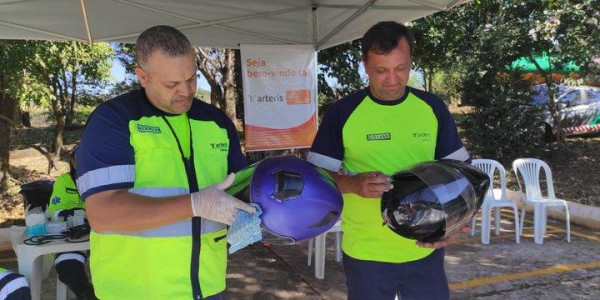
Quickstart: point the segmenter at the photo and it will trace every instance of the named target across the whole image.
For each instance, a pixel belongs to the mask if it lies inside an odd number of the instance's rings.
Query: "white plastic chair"
[[[516,203],[508,199],[506,188],[506,173],[504,167],[497,161],[489,159],[474,159],[471,164],[486,173],[491,179],[489,188],[481,208],[481,242],[484,244],[489,244],[490,234],[491,212],[495,209],[494,225],[495,235],[499,235],[500,231],[500,211],[501,207],[512,207],[514,213],[515,235],[516,243],[520,243],[520,236],[518,210]],[[497,170],[498,170],[500,182],[500,189],[494,189],[494,176]],[[476,217],[472,219],[471,235],[475,234]]]
[[[318,279],[324,279],[325,261],[325,243],[327,234],[332,232],[336,234],[336,243],[335,247],[336,251],[336,262],[341,262],[342,257],[341,244],[341,234],[342,236],[341,227],[341,220],[338,220],[333,227],[324,233],[314,238],[309,240],[308,245],[308,254],[307,265],[310,266],[312,262],[313,245],[314,243],[315,255],[315,277]]]
[[[546,232],[547,212],[547,207],[554,206],[564,206],[566,215],[567,242],[570,242],[570,224],[569,211],[567,202],[561,199],[557,199],[555,196],[551,171],[549,167],[544,161],[533,158],[522,158],[515,160],[512,164],[521,192],[525,189],[524,206],[522,210],[520,230],[522,235],[523,222],[526,211],[525,206],[530,205],[534,206],[534,240],[536,244],[543,244],[543,236]],[[545,175],[547,188],[547,198],[543,197],[540,185],[540,175],[542,169]],[[524,186],[522,186],[519,178],[519,173],[523,177]]]

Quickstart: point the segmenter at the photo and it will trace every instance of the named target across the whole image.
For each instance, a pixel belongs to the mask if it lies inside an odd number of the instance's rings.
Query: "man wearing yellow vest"
[[[90,267],[97,298],[104,299],[220,299],[224,290],[227,258],[225,237],[227,225],[231,224],[240,208],[254,214],[254,208],[223,192],[233,181],[233,173],[247,165],[241,151],[237,133],[231,120],[219,110],[194,98],[197,78],[194,49],[187,38],[177,29],[167,26],[155,26],[144,31],[138,38],[135,48],[137,65],[136,74],[143,88],[120,96],[102,104],[91,114],[77,154],[77,186],[86,203],[88,219],[92,229],[90,236],[91,252]]]
[[[368,29],[362,40],[362,57],[366,73],[369,77],[369,86],[336,102],[327,113],[322,122],[307,158],[311,163],[329,170],[343,193],[344,205],[342,219],[344,263],[349,299],[394,299],[397,294],[402,299],[449,299],[449,289],[444,270],[444,247],[453,240],[455,235],[433,244],[416,242],[397,235],[384,224],[381,212],[381,195],[391,187],[388,176],[422,162],[442,159],[469,160],[469,156],[460,139],[454,121],[442,100],[433,94],[407,86],[411,65],[413,38],[406,27],[395,22],[381,22]]]

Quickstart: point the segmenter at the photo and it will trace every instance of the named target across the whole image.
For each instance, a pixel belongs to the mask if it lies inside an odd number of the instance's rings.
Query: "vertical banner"
[[[317,131],[317,93],[316,52],[312,45],[291,45],[287,46],[259,45],[241,45],[242,70],[243,76],[245,131],[245,151],[252,151],[310,147]]]

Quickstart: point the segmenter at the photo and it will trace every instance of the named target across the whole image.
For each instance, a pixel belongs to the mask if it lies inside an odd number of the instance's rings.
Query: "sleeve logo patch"
[[[373,134],[367,134],[366,139],[367,137],[367,141],[386,140],[391,140],[391,133],[377,133]]]
[[[157,133],[157,134],[161,133],[161,131],[159,127],[151,126],[147,125],[137,124],[137,128],[139,132]]]

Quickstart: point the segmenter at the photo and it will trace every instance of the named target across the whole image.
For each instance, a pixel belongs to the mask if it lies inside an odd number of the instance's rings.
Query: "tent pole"
[[[89,25],[87,13],[85,6],[85,0],[80,0],[80,5],[82,12],[83,19],[86,31],[88,42],[89,43],[91,44],[93,41],[91,35],[90,27]]]
[[[319,6],[320,5],[316,3],[316,0],[311,0],[311,4],[312,10],[311,8],[312,18],[312,42],[313,46],[316,45],[318,37],[317,26],[318,19],[317,18],[317,10]],[[315,50],[316,52],[316,48],[315,46]]]

